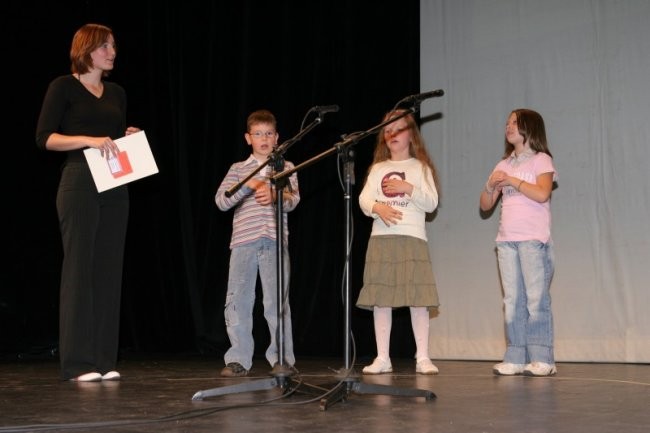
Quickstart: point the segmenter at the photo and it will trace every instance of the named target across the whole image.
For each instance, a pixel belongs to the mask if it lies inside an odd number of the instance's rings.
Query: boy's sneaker
[[[377,374],[392,373],[393,369],[390,360],[384,360],[379,358],[375,358],[372,364],[365,367],[362,369],[363,374]]]
[[[221,371],[220,375],[226,377],[237,377],[248,376],[248,371],[241,364],[236,362],[232,362],[227,364]]]
[[[496,375],[510,376],[515,375],[519,375],[524,372],[525,364],[517,364],[511,363],[504,362],[493,365],[493,373]]]
[[[524,369],[523,374],[527,376],[551,376],[557,374],[557,369],[555,364],[550,364],[542,362],[533,362],[526,365]]]
[[[286,363],[281,366],[277,361],[273,366],[271,373],[284,374],[288,375],[299,374],[298,370],[294,366],[287,363]]]
[[[429,358],[423,358],[416,362],[416,373],[420,374],[429,375],[434,375],[439,373],[438,368],[433,364]]]

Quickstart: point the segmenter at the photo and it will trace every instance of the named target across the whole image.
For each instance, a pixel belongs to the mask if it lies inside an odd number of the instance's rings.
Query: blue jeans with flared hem
[[[504,296],[504,308],[507,348],[504,357],[504,363],[525,364],[532,362],[542,362],[554,365],[553,337],[553,321],[551,305],[550,286],[554,271],[554,258],[552,241],[545,243],[535,240],[529,241],[497,242],[497,251],[499,268]]]

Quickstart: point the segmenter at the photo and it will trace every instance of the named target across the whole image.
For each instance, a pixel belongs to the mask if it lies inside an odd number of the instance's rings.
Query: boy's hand
[[[270,205],[273,201],[273,197],[272,190],[269,184],[265,182],[260,182],[256,188],[255,195],[256,200],[260,205],[265,206]]]

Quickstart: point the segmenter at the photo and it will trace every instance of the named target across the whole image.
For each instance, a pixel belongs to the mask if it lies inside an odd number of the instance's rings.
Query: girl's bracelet
[[[524,182],[523,178],[518,185],[516,189],[519,193],[520,192],[520,188],[521,186]]]

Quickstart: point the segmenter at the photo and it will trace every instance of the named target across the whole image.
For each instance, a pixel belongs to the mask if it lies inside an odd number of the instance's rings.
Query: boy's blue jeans
[[[507,340],[507,347],[503,362],[518,364],[526,364],[534,361],[554,364],[553,338],[553,320],[551,306],[550,285],[554,271],[554,258],[552,242],[544,243],[533,240],[514,242],[497,242],[498,261],[504,296],[505,327]]]
[[[263,238],[254,242],[233,248],[231,252],[227,294],[224,313],[227,330],[231,346],[224,356],[225,363],[238,362],[246,369],[250,370],[254,353],[253,328],[253,310],[255,299],[255,290],[258,272],[260,277],[263,295],[263,310],[270,334],[270,343],[264,355],[272,367],[279,360],[276,331],[278,326],[277,297],[277,247],[275,240]],[[293,349],[291,317],[287,291],[289,278],[289,255],[286,246],[284,252],[284,271],[285,299],[283,312],[284,322],[284,363],[292,366],[296,363]]]

